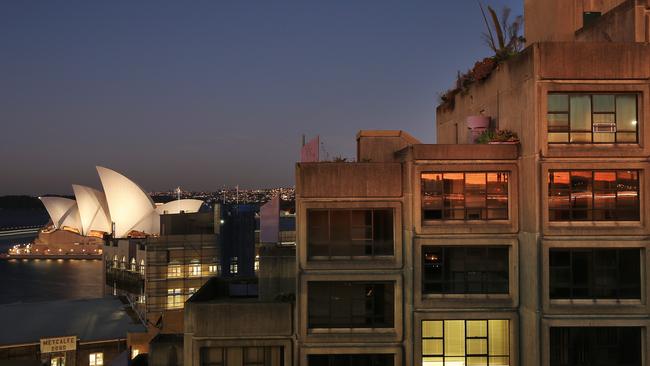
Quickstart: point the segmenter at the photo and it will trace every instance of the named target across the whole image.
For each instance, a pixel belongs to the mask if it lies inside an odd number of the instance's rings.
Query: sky
[[[363,129],[402,129],[426,143],[435,143],[435,110],[439,94],[454,85],[457,72],[469,69],[476,61],[491,54],[480,36],[486,28],[476,0],[322,0],[102,1],[71,0],[66,2],[6,0],[0,6],[0,194],[72,194],[71,183],[100,187],[95,165],[107,166],[126,175],[151,192],[180,186],[184,189],[213,191],[223,187],[262,188],[294,185],[294,171],[302,136],[321,136],[323,156],[354,158],[356,133]],[[511,6],[514,15],[523,14],[523,0],[482,0],[496,9]]]

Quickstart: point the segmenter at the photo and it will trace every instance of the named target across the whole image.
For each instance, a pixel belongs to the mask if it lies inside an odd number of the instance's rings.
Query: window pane
[[[487,321],[483,320],[466,320],[467,328],[467,337],[487,337]]]
[[[487,349],[487,338],[483,339],[467,339],[467,354],[470,355],[487,355],[488,350]]]
[[[441,321],[425,321],[422,323],[422,327],[423,337],[443,337],[443,322]]]
[[[548,129],[549,132],[565,132],[569,130],[569,117],[568,113],[549,113],[547,117]]]
[[[568,111],[568,102],[569,98],[567,94],[548,94],[548,104],[547,108],[549,112],[557,112]]]
[[[569,134],[567,133],[549,133],[548,136],[548,142],[551,143],[558,143],[569,142]]]
[[[504,356],[509,355],[509,320],[489,320],[488,323],[489,351],[490,356]]]
[[[614,95],[596,94],[593,97],[593,106],[594,112],[615,112],[615,99]]]
[[[465,322],[461,320],[444,320],[445,346],[445,356],[465,356]]]
[[[428,355],[438,355],[442,356],[444,354],[443,349],[443,339],[424,339],[423,342],[423,348],[422,350],[423,354]]]
[[[571,95],[570,98],[570,122],[572,131],[591,131],[591,98],[587,95]]]
[[[630,95],[617,95],[616,100],[616,111],[617,131],[628,131],[636,132],[638,123],[637,118],[637,95],[632,94]]]
[[[467,357],[467,361],[466,365],[469,366],[487,366],[487,357]]]

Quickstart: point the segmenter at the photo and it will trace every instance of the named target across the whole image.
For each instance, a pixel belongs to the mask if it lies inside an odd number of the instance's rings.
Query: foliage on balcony
[[[517,143],[519,140],[518,136],[515,132],[508,130],[503,130],[495,129],[497,130],[488,129],[482,133],[477,137],[475,142],[478,144],[499,143]]]

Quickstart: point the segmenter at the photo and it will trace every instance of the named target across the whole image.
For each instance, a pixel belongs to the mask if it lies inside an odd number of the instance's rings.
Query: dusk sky
[[[476,0],[441,1],[429,0],[216,1],[6,1],[0,4],[0,194],[72,194],[71,183],[100,187],[94,165],[102,165],[123,173],[149,191],[170,189],[179,185],[186,190],[211,190],[238,184],[244,188],[294,186],[294,165],[299,155],[301,135],[319,136],[328,155],[354,158],[356,133],[362,129],[403,129],[426,143],[435,143],[435,108],[440,93],[453,86],[458,70],[466,71],[478,60],[491,54],[480,37],[485,28]],[[523,14],[523,0],[484,0],[499,11],[504,4],[512,7],[514,15]]]

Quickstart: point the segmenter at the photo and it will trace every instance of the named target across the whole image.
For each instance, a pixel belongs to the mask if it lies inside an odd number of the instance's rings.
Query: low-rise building
[[[24,365],[75,366],[98,366],[116,364],[126,365],[132,350],[127,345],[127,333],[145,331],[144,326],[137,315],[130,307],[128,303],[117,298],[101,298],[97,299],[63,300],[44,302],[10,304],[0,305],[0,322],[3,330],[0,334],[0,360],[19,362]]]

